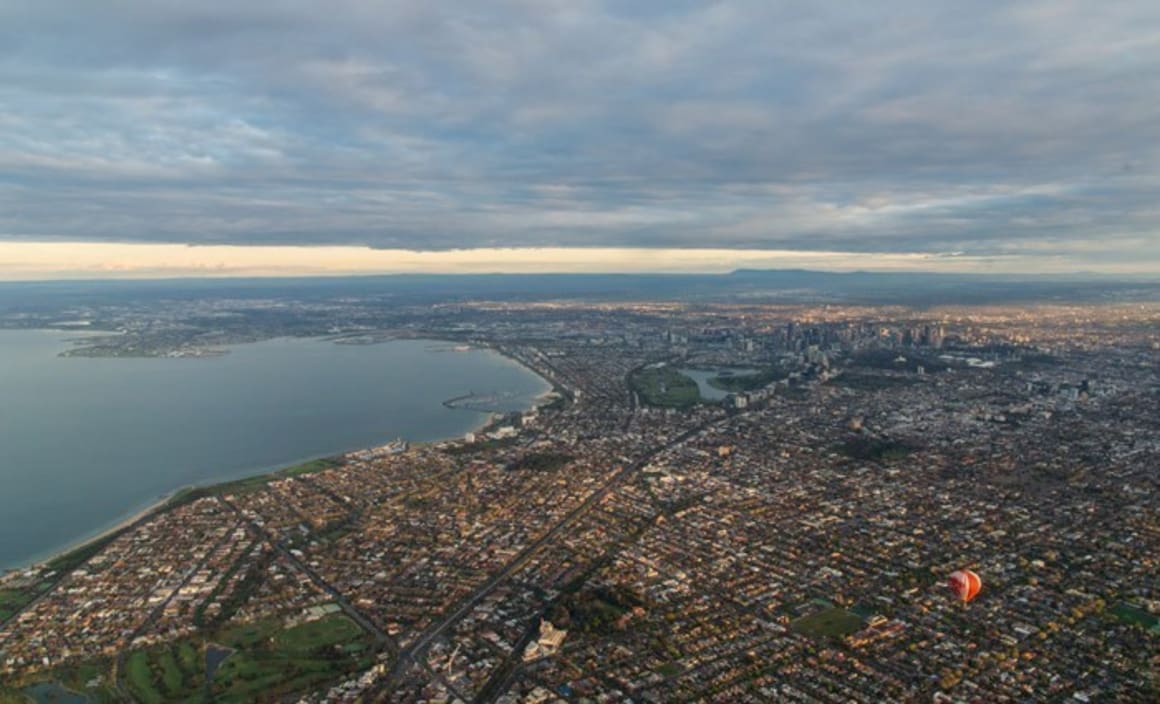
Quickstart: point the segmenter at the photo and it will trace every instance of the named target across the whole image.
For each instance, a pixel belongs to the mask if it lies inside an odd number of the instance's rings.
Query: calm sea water
[[[28,564],[95,534],[179,488],[260,473],[308,459],[384,443],[397,437],[420,442],[459,436],[485,422],[486,414],[445,408],[441,401],[467,393],[511,392],[505,411],[525,408],[551,387],[527,369],[491,351],[450,352],[446,343],[417,340],[394,341],[376,345],[339,345],[323,340],[283,339],[232,347],[225,357],[186,359],[87,359],[56,356],[69,347],[67,332],[0,330],[0,569]]]

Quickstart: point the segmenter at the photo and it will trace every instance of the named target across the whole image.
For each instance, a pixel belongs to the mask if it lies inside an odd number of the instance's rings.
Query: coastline
[[[63,558],[101,542],[113,539],[119,534],[148,518],[165,507],[175,496],[195,488],[191,485],[181,487],[160,497],[142,508],[127,515],[113,524],[89,536],[78,538],[62,548],[56,549],[45,556],[36,558],[28,564],[8,567],[1,574],[20,571],[32,568],[44,568]]]
[[[55,563],[88,550],[97,549],[126,531],[171,508],[180,497],[196,492],[213,492],[217,489],[239,482],[265,483],[309,463],[322,461],[335,463],[346,454],[376,447],[380,444],[352,447],[333,454],[305,457],[272,467],[267,466],[209,483],[183,485],[161,495],[156,499],[116,520],[116,522],[93,533],[76,539],[43,555],[23,563],[0,567],[0,582],[14,574],[30,570],[48,570]],[[548,396],[556,390],[555,384],[521,361],[495,346],[484,343],[474,343],[472,349],[487,350],[524,369],[542,381],[546,389],[533,397],[525,411],[540,407]],[[479,433],[494,424],[499,413],[466,409],[456,409],[480,414],[479,423],[468,432]],[[463,435],[420,441],[407,441],[413,447],[424,447],[447,442],[463,442]],[[463,345],[462,341],[435,337],[417,336],[412,339],[425,339]],[[384,443],[394,439],[397,435],[384,434]],[[332,338],[319,337],[334,344],[340,344]]]

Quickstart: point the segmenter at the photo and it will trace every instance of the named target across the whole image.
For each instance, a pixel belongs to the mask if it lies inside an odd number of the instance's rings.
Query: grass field
[[[1140,608],[1121,602],[1110,609],[1111,613],[1120,619],[1126,622],[1138,625],[1145,629],[1156,633],[1160,633],[1160,618]]]
[[[702,401],[696,382],[671,366],[641,368],[629,378],[630,387],[639,394],[642,401],[647,405],[672,408],[688,408]]]
[[[285,629],[280,620],[272,619],[224,628],[212,640],[235,651],[220,664],[211,683],[207,684],[204,642],[199,639],[180,641],[169,646],[133,652],[125,661],[124,681],[135,699],[146,704],[157,704],[173,701],[196,702],[246,702],[284,697],[305,689],[322,686],[347,674],[370,667],[370,640],[356,624],[341,614]]]
[[[231,702],[252,701],[259,696],[268,697],[279,696],[318,686],[339,678],[344,674],[369,667],[371,658],[358,655],[369,650],[370,641],[358,626],[343,615],[337,614],[284,630],[278,622],[264,621],[227,630],[220,634],[218,642],[238,650],[220,665],[213,684],[214,701]]]
[[[876,438],[860,436],[854,436],[847,439],[835,449],[848,457],[858,460],[868,460],[878,462],[887,462],[896,461],[904,458],[915,449],[906,443],[897,441],[887,438]]]
[[[344,616],[336,615],[304,624],[282,631],[275,636],[274,643],[279,650],[295,653],[312,653],[325,648],[352,643],[360,638],[362,631],[356,624]]]
[[[861,629],[863,625],[862,618],[844,609],[837,607],[830,607],[798,619],[791,624],[792,630],[819,640],[833,639],[840,638],[853,633]]]
[[[0,681],[0,704],[29,704],[33,701],[21,691],[28,687],[53,682],[72,692],[83,693],[92,704],[113,704],[123,701],[124,697],[117,694],[111,686],[111,662],[100,659],[38,672],[30,677],[17,682],[9,681]]]
[[[168,647],[138,651],[129,656],[125,664],[125,681],[133,693],[141,702],[150,703],[173,701],[200,701],[204,696],[205,681],[204,676],[205,666],[203,652],[199,645],[189,641],[181,641]]]
[[[868,619],[878,613],[878,610],[873,605],[860,603],[849,608],[850,612],[864,619]]]
[[[656,671],[659,674],[666,677],[673,677],[681,673],[683,670],[682,666],[678,663],[674,662],[667,662],[658,667]]]
[[[34,598],[31,592],[20,590],[0,590],[0,622],[5,620]]]
[[[333,459],[324,458],[307,462],[279,471],[277,474],[281,476],[290,477],[299,476],[314,473],[338,466],[339,462]]]
[[[268,619],[227,628],[221,631],[215,640],[223,645],[236,650],[245,650],[263,647],[282,627],[277,620]]]
[[[518,459],[508,465],[507,469],[514,471],[524,470],[536,472],[549,472],[557,470],[567,465],[576,458],[572,455],[556,452],[535,452]]]
[[[709,385],[720,390],[731,392],[738,392],[749,391],[765,387],[771,383],[787,378],[788,374],[780,369],[771,367],[752,374],[719,376],[708,379]]]

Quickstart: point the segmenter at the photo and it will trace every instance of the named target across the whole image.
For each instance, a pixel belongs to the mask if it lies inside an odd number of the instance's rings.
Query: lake
[[[756,373],[754,369],[728,368],[698,369],[682,368],[677,370],[682,374],[692,379],[697,383],[699,392],[702,398],[711,401],[717,401],[722,400],[728,396],[730,392],[712,386],[709,381],[725,373],[741,376]]]
[[[443,407],[442,401],[465,394],[502,392],[502,410],[527,409],[551,385],[524,367],[491,350],[452,351],[448,343],[426,340],[399,340],[371,345],[342,345],[319,339],[281,339],[230,347],[226,356],[182,359],[58,357],[76,334],[51,331],[0,330],[0,570],[30,564],[98,533],[183,486],[202,485],[270,471],[305,460],[384,443],[399,437],[413,442],[459,437],[486,422],[487,413]]]

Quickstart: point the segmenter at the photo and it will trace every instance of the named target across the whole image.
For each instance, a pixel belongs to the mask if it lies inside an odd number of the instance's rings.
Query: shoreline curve
[[[127,514],[108,525],[42,555],[20,563],[0,567],[0,580],[13,574],[33,569],[43,569],[58,561],[105,541],[111,541],[123,533],[167,510],[173,501],[186,493],[200,490],[209,491],[235,482],[266,477],[272,480],[280,474],[305,464],[318,461],[335,460],[345,454],[368,449],[368,445],[350,448],[335,454],[321,455],[296,459],[272,468],[268,466],[225,479],[204,484],[192,484],[180,486],[137,509],[131,509]],[[537,407],[543,399],[555,390],[555,385],[534,369],[496,346],[484,343],[474,343],[472,348],[492,352],[521,367],[542,381],[547,390],[538,394],[526,410]],[[480,412],[482,416],[479,425],[469,432],[478,432],[494,422],[495,412]],[[423,446],[463,439],[459,436],[409,443],[413,446]],[[410,339],[421,339],[458,344],[463,341],[431,336],[415,336]],[[333,337],[319,336],[318,339],[338,344]],[[394,439],[386,433],[384,443]],[[408,339],[401,336],[392,339]]]

